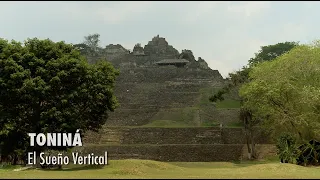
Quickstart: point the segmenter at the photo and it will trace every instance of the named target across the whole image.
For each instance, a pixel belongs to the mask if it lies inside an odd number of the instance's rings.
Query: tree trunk
[[[256,157],[255,145],[254,141],[254,137],[252,129],[251,128],[250,133],[251,139],[250,137],[251,141],[251,150],[252,158],[255,159]]]
[[[17,165],[18,159],[18,158],[17,154],[14,154],[13,157],[12,161],[12,165]]]
[[[246,143],[248,152],[248,158],[250,161],[252,157],[251,153],[252,155],[252,151],[251,150],[249,136],[247,130],[245,130]]]
[[[42,166],[40,164],[40,154],[41,152],[37,147],[35,151],[36,151],[36,166],[35,164],[36,168],[42,168]]]

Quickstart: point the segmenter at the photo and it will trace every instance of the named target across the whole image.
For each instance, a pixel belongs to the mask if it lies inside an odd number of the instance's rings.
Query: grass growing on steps
[[[229,94],[225,95],[225,100],[223,101],[214,103],[209,101],[209,98],[220,90],[219,88],[207,87],[209,88],[203,88],[199,90],[200,94],[200,100],[198,106],[213,106],[215,103],[217,109],[218,108],[240,108],[240,101],[236,100],[232,98],[228,95]]]
[[[209,98],[219,90],[218,88],[209,87],[207,88],[203,88],[199,90],[201,98],[200,96],[200,100],[198,105],[201,106],[213,105],[213,103],[209,101]]]
[[[226,125],[228,127],[244,127],[243,122],[238,121],[240,122],[233,122]]]
[[[144,125],[144,127],[194,127],[198,124],[194,121],[194,117],[197,110],[197,108],[193,107],[187,107],[185,108],[173,108],[166,110],[159,111],[153,118],[152,116],[151,122],[148,124]]]
[[[147,160],[141,160],[129,159],[127,160],[110,160],[108,165],[103,167],[87,166],[69,166],[70,169],[45,171],[46,170],[35,170],[35,169],[23,171],[9,171],[0,169],[1,178],[54,178],[58,179],[65,178],[235,178],[239,179],[240,178],[320,178],[320,167],[304,167],[291,164],[280,164],[279,162],[267,161],[262,162],[256,161],[236,163],[230,162],[188,162],[178,163],[170,162],[170,163]]]
[[[221,101],[216,103],[216,107],[219,108],[240,108],[240,101],[229,99],[225,99],[227,100]]]
[[[190,127],[190,125],[185,124],[181,122],[172,120],[155,120],[150,123],[142,126],[143,127]]]
[[[209,101],[209,97],[220,89],[210,87],[208,88],[203,88],[199,90],[200,92],[199,103],[192,107],[178,108],[164,109],[159,111],[156,115],[152,117],[150,123],[142,126],[143,127],[200,127],[198,126],[207,127],[215,127],[219,125],[218,121],[214,117],[216,116],[214,111],[210,111],[210,105],[213,109],[214,103]],[[240,108],[240,102],[227,97],[224,101],[218,102],[214,106],[219,109],[223,109],[230,108],[228,109],[236,108]],[[206,115],[206,114],[210,114],[210,117]],[[200,112],[201,118],[199,115]],[[236,124],[237,122],[233,123]]]
[[[202,127],[219,127],[220,125],[221,124],[215,121],[210,121],[212,122],[204,122],[202,123]]]

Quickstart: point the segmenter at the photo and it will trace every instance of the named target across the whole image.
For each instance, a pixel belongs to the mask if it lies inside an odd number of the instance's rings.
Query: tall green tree
[[[257,53],[255,53],[255,57],[251,58],[248,62],[248,65],[243,67],[241,70],[231,73],[229,73],[228,82],[224,87],[215,94],[208,99],[213,102],[222,101],[225,99],[224,96],[231,93],[236,92],[238,93],[240,88],[246,83],[250,82],[249,75],[252,68],[260,63],[267,61],[270,61],[284,54],[289,52],[294,47],[298,46],[298,42],[286,42],[282,43],[278,43],[273,45],[262,46],[260,51]],[[240,119],[243,123],[245,130],[245,135],[247,144],[248,152],[248,158],[250,159],[255,158],[255,145],[254,138],[256,127],[264,118],[268,118],[267,116],[262,118],[262,117],[253,116],[253,109],[243,106],[245,99],[242,97],[240,97],[240,102],[241,106],[240,111]]]
[[[270,61],[290,51],[290,50],[298,45],[298,42],[280,42],[282,43],[273,44],[275,45],[262,46],[259,52],[255,54],[255,57],[254,57],[249,60],[249,64],[250,66],[266,61]]]
[[[40,40],[35,38],[26,40],[23,44],[15,41],[9,42],[0,38],[0,131],[1,155],[14,155],[17,150],[27,151],[29,147],[29,138],[26,134],[32,132],[38,133],[55,132],[75,132],[79,128],[83,134],[88,130],[98,131],[107,120],[109,110],[112,111],[117,107],[117,100],[113,93],[115,81],[115,79],[119,72],[109,63],[104,61],[93,65],[89,65],[85,58],[72,45],[61,42],[54,42],[48,39]],[[47,147],[35,147],[39,150]]]
[[[84,39],[85,39],[83,43],[85,44],[96,52],[97,51],[98,51],[100,40],[100,34],[96,33],[94,34],[89,34],[89,35],[84,37]]]
[[[82,55],[91,56],[97,56],[101,54],[102,48],[100,46],[100,34],[96,33],[94,34],[89,34],[89,35],[84,37],[84,41],[83,42],[78,44],[74,44],[74,47],[81,52]]]
[[[74,47],[78,50],[79,50],[82,55],[95,55],[95,51],[87,45],[83,43],[79,43],[81,44],[75,44]]]
[[[240,90],[240,95],[245,99],[244,106],[250,109],[254,109],[254,115],[262,117],[269,116],[268,120],[263,122],[273,129],[275,133],[279,133],[283,131],[294,133],[302,141],[308,140],[320,133],[320,61],[320,49],[319,44],[317,41],[315,44],[309,45],[302,45],[293,49],[288,53],[277,58],[273,61],[262,63],[253,68],[250,74],[250,83],[243,85]]]

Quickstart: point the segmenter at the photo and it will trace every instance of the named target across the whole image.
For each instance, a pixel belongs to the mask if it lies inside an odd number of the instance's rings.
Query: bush
[[[278,139],[276,146],[278,150],[278,154],[280,159],[282,163],[293,163],[293,161],[297,158],[299,154],[297,150],[296,141],[296,140],[291,134],[287,133],[282,133]]]
[[[319,142],[315,140],[310,140],[310,141],[298,147],[299,152],[300,151],[299,155],[296,160],[297,164],[306,166],[307,165],[319,165],[320,157],[320,142]]]

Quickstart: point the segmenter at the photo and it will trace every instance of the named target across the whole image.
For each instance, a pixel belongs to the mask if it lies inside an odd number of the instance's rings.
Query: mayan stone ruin
[[[217,70],[211,69],[205,60],[200,57],[196,59],[191,50],[185,49],[180,52],[168,43],[166,39],[157,35],[143,47],[140,43],[135,44],[132,53],[121,45],[108,45],[98,57],[86,56],[91,63],[99,59],[104,59],[110,62],[121,71],[116,82],[115,93],[121,106],[111,113],[103,130],[99,133],[90,133],[85,140],[92,144],[85,148],[99,152],[107,149],[110,153],[110,158],[116,159],[127,158],[135,158],[174,161],[202,161],[235,160],[242,158],[245,146],[243,128],[219,127],[219,125],[226,125],[239,122],[239,108],[216,108],[208,99],[214,89],[221,88],[226,81]],[[269,140],[262,134],[257,141],[261,144],[268,144]]]

